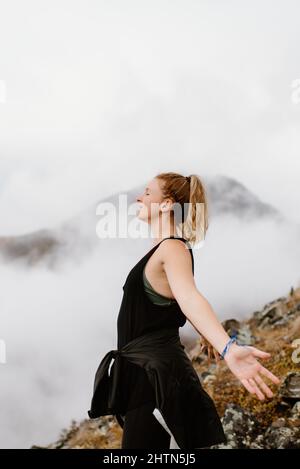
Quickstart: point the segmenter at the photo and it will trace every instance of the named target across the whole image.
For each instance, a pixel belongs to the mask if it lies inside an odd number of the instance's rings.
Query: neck
[[[154,246],[164,239],[173,236],[177,237],[178,235],[176,231],[174,223],[170,224],[171,223],[164,223],[163,221],[159,223],[151,226],[151,237],[153,241],[153,246]]]

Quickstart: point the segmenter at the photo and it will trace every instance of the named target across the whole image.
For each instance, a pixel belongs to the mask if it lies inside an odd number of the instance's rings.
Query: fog
[[[13,0],[0,7],[0,91],[0,237],[30,233],[42,228],[54,228],[97,201],[118,191],[127,191],[144,184],[160,171],[175,171],[185,174],[222,174],[243,183],[249,191],[277,209],[285,217],[282,223],[271,218],[241,218],[236,213],[218,214],[212,219],[204,246],[195,251],[195,278],[198,289],[210,302],[219,318],[245,318],[268,302],[288,293],[291,287],[299,286],[299,199],[300,100],[292,100],[293,87],[299,77],[299,2],[273,0],[245,2],[210,0],[109,1],[53,0],[44,2]],[[147,241],[124,250],[124,241],[118,239],[113,242],[99,241],[91,253],[81,248],[60,259],[55,269],[49,269],[46,262],[30,267],[25,263],[0,259],[0,340],[5,342],[6,362],[0,364],[0,446],[12,448],[51,443],[73,419],[87,418],[95,371],[103,355],[116,345],[116,320],[122,296],[122,285],[129,270],[148,249]],[[198,336],[188,322],[181,331],[183,341]],[[80,230],[95,233],[95,225],[81,224]]]

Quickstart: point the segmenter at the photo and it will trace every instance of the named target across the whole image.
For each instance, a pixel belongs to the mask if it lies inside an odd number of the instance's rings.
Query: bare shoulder
[[[184,307],[184,305],[187,300],[197,289],[192,269],[192,261],[191,254],[185,242],[179,239],[173,239],[165,239],[159,247],[160,253],[160,259],[163,271],[164,271],[167,277],[170,288],[175,298],[181,307]]]
[[[177,263],[186,265],[191,266],[192,264],[191,255],[188,248],[186,244],[183,240],[172,238],[174,239],[167,239],[163,241],[159,247],[161,261],[163,264],[171,260],[176,260]]]

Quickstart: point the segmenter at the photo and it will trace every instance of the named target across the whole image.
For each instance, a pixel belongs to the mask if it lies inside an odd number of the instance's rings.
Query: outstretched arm
[[[207,339],[217,351],[221,354],[230,337],[221,324],[207,299],[199,292],[195,284],[194,277],[192,271],[192,265],[190,252],[180,240],[165,240],[160,247],[162,258],[162,264],[168,280],[172,292],[182,311],[197,331]],[[262,401],[265,397],[263,391],[269,397],[273,397],[273,393],[260,376],[264,375],[276,384],[280,384],[280,379],[264,367],[256,358],[266,359],[270,358],[270,354],[252,346],[240,346],[234,343],[230,346],[224,358],[228,367],[250,393],[255,394]]]

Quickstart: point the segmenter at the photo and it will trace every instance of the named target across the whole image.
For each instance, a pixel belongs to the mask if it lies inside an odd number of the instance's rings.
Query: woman
[[[256,359],[268,359],[271,355],[252,346],[240,346],[225,331],[205,297],[198,291],[194,279],[194,262],[192,246],[204,238],[208,225],[207,199],[204,186],[198,175],[185,176],[170,172],[159,174],[149,182],[144,192],[136,199],[140,206],[138,218],[149,224],[154,241],[152,249],[131,269],[123,286],[124,292],[118,318],[118,348],[107,353],[101,362],[96,373],[91,407],[88,413],[91,419],[108,414],[115,415],[123,430],[122,448],[146,448],[150,449],[179,448],[187,449],[207,447],[227,441],[220,419],[213,401],[202,387],[199,379],[180,341],[179,330],[188,319],[204,339],[204,345],[218,357],[225,360],[228,367],[248,391],[262,400],[274,394],[261,377],[267,377],[277,385],[281,381]],[[111,359],[114,363],[109,370]]]

